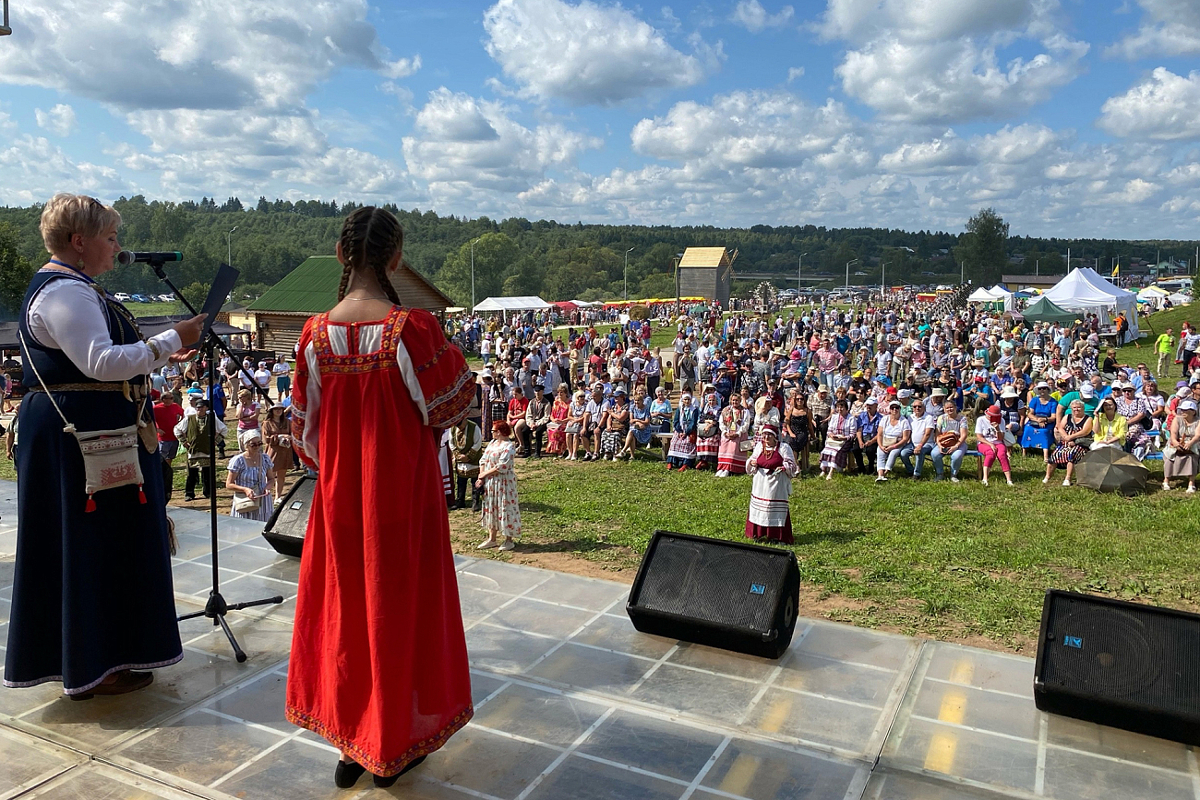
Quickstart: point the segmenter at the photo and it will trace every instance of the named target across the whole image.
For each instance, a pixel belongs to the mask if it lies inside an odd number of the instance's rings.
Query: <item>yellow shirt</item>
[[[1111,421],[1102,413],[1095,416],[1094,427],[1094,436],[1097,441],[1114,438],[1118,441],[1123,441],[1127,434],[1127,422],[1125,418],[1117,413]]]

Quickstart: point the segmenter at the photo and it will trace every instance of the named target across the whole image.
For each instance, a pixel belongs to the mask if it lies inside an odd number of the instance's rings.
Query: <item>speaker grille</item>
[[[1163,613],[1151,607],[1144,609],[1098,605],[1094,599],[1059,595],[1051,606],[1043,647],[1050,648],[1044,661],[1042,679],[1047,687],[1059,687],[1159,708],[1170,708],[1200,714],[1200,629],[1194,620]]]
[[[637,602],[642,609],[690,617],[701,621],[751,629],[766,632],[774,626],[773,616],[779,602],[789,561],[788,555],[713,545],[718,543],[697,541],[664,536],[658,540],[650,570],[645,576]]]

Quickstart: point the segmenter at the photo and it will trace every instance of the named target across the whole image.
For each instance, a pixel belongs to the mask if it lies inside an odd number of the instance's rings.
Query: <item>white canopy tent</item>
[[[1153,285],[1142,289],[1137,294],[1137,300],[1144,303],[1148,304],[1150,308],[1157,310],[1161,308],[1163,300],[1168,297],[1170,293]]]
[[[1003,299],[1003,295],[997,294],[995,290],[981,287],[975,291],[967,298],[968,302],[983,303],[997,302]]]
[[[1066,310],[1084,313],[1097,313],[1103,323],[1108,324],[1118,313],[1123,312],[1129,324],[1130,334],[1135,340],[1138,336],[1136,295],[1110,283],[1090,268],[1075,268],[1061,281],[1043,294],[1057,305]]]
[[[473,312],[515,312],[531,310],[549,309],[551,305],[537,296],[513,296],[511,297],[489,297],[475,306]]]

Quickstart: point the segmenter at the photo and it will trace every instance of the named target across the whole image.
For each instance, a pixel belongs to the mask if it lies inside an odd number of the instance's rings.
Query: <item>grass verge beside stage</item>
[[[1100,494],[1084,488],[1042,483],[1041,457],[1014,459],[1015,487],[1007,487],[998,473],[987,488],[972,479],[956,484],[898,478],[877,486],[871,477],[839,476],[829,482],[811,478],[795,480],[791,508],[803,586],[801,614],[1033,654],[1044,591],[1052,587],[1101,594],[1189,610],[1200,610],[1200,503],[1180,490],[1131,498]],[[456,547],[460,552],[595,574],[601,571],[630,580],[654,529],[665,529],[741,541],[749,496],[749,478],[714,479],[711,472],[668,473],[653,452],[632,463],[569,463],[548,459],[519,462],[519,487],[525,540],[512,555],[473,549],[482,536],[474,514],[453,511]],[[586,559],[587,569],[572,569],[571,559]],[[974,464],[966,463],[963,476],[973,475]]]

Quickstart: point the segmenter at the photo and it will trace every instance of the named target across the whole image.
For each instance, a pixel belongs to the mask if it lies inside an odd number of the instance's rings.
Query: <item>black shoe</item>
[[[418,766],[425,761],[426,756],[421,756],[411,762],[407,765],[398,774],[388,777],[374,776],[374,785],[379,788],[387,788],[395,784],[398,779],[405,774]]]
[[[334,780],[335,784],[338,788],[345,789],[352,788],[367,770],[363,766],[354,761],[346,762],[339,760],[335,770]]]

